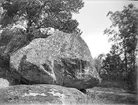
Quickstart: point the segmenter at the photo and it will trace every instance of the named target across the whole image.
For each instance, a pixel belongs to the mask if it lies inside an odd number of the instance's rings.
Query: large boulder
[[[39,105],[37,104],[54,105],[77,105],[84,104],[82,105],[89,103],[88,96],[87,96],[78,90],[73,88],[68,88],[60,86],[52,85],[44,85],[40,84],[42,85],[20,85],[10,86],[6,88],[0,89],[0,104],[15,104],[19,105],[28,104]]]
[[[79,36],[74,34],[69,34],[58,31],[57,31],[47,38],[39,38],[32,40],[29,45],[26,46],[11,54],[10,59],[10,68],[12,72],[13,72],[15,76],[13,77],[18,77],[18,79],[23,79],[26,83],[31,84],[56,84],[65,86],[72,87],[79,89],[83,89],[90,88],[98,84],[100,80],[100,78],[95,68],[94,67],[93,58],[92,60],[91,54],[86,44],[83,39]]]

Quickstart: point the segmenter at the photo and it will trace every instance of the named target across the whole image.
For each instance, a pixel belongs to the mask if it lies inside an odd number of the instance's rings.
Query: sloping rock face
[[[25,46],[32,40],[36,38],[44,38],[48,37],[49,34],[44,34],[41,32],[37,30],[36,29],[33,33],[35,34],[31,35],[31,37],[27,37],[30,35],[28,35],[24,32],[23,28],[22,28],[19,26],[13,25],[13,27],[8,27],[1,31],[0,34],[0,67],[4,68],[9,69],[8,66],[9,68],[9,63],[10,59],[9,55],[10,55],[15,52],[19,49],[23,47],[24,46]],[[21,26],[23,26],[22,24]]]
[[[33,105],[37,104],[54,105],[75,105],[86,104],[88,103],[87,96],[78,90],[73,88],[68,88],[60,86],[52,85],[15,85],[17,86],[12,86],[2,89],[0,89],[0,104],[15,104],[19,105],[26,104],[33,104]]]
[[[25,35],[21,32],[21,29],[17,28],[13,28],[15,29],[7,29],[3,30],[1,34],[0,35],[0,67],[8,69],[9,65],[10,58],[9,55],[14,52],[23,47],[26,43],[26,39]]]
[[[92,87],[99,83],[100,79],[99,75],[94,67],[93,60],[91,56],[90,52],[86,44],[81,37],[73,34],[68,34],[57,31],[55,33],[47,38],[38,38],[33,40],[30,44],[25,47],[22,48],[10,56],[10,60],[11,70],[12,72],[16,71],[15,77],[19,77],[17,78],[23,80],[29,84],[56,84],[65,86],[72,87],[79,89],[84,89]]]

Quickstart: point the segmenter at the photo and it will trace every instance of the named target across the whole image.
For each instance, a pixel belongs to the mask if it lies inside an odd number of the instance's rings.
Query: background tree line
[[[109,53],[105,55],[103,54],[101,54],[94,60],[100,64],[94,64],[104,80],[121,80],[125,82],[126,82],[128,89],[133,90],[136,88],[136,80],[137,76],[138,62],[136,62],[138,58],[136,58],[136,57],[138,53],[138,8],[137,8],[132,4],[127,5],[129,6],[124,6],[124,9],[121,11],[111,12],[111,11],[106,15],[109,16],[111,21],[112,21],[112,26],[111,24],[110,28],[105,29],[104,34],[108,35],[109,37],[109,41],[111,41],[113,43]]]

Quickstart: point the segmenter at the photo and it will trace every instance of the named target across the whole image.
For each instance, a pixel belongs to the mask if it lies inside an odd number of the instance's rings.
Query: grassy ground
[[[101,104],[99,103],[104,104],[136,104],[136,94],[133,94],[127,93],[123,90],[118,88],[104,88],[96,87],[92,89],[87,89],[87,93],[89,97],[90,95],[92,102],[92,103]]]
[[[126,84],[124,81],[118,81],[120,80],[116,81],[110,80],[111,81],[103,80],[99,85],[99,87],[110,87],[123,88],[127,85]]]
[[[102,82],[98,87],[90,88],[92,89],[87,89],[87,92],[86,92],[89,97],[90,95],[90,99],[92,100],[92,103],[99,104],[136,104],[137,102],[137,94],[135,93],[133,94],[129,92],[128,91],[126,87],[126,84],[122,81],[106,81]]]

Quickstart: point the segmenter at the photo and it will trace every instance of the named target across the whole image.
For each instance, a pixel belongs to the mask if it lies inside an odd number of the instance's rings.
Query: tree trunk
[[[125,72],[127,73],[128,68],[127,67],[127,53],[125,49],[124,55],[125,59],[124,57],[125,65]]]

